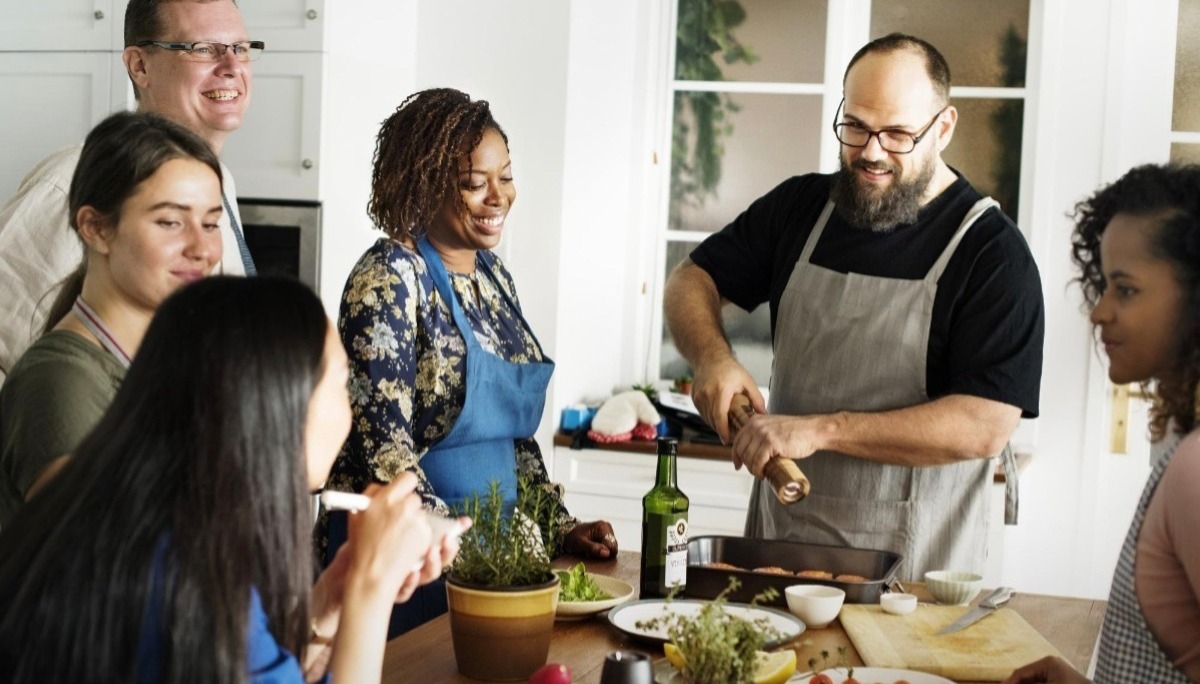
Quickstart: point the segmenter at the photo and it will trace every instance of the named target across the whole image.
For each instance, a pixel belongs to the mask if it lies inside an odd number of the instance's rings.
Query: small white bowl
[[[839,614],[845,598],[845,591],[834,587],[812,584],[801,584],[785,587],[785,596],[789,610],[811,629],[821,629],[827,627]]]
[[[880,602],[882,609],[886,612],[897,615],[903,615],[908,614],[914,611],[917,605],[917,598],[914,594],[900,593],[886,593],[881,595]]]
[[[941,604],[952,605],[960,605],[968,603],[978,594],[982,583],[982,576],[976,573],[942,570],[926,572],[924,576],[927,588],[935,599]]]

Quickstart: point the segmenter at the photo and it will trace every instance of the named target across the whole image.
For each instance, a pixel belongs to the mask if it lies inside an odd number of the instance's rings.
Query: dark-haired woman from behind
[[[0,528],[5,527],[16,509],[61,466],[62,462],[99,419],[113,397],[159,303],[179,286],[210,274],[222,256],[219,222],[222,214],[221,171],[216,156],[202,139],[176,124],[153,114],[124,112],[110,116],[88,134],[68,192],[70,224],[85,247],[83,263],[67,281],[51,308],[45,333],[15,363],[0,391]]]
[[[1195,501],[1200,488],[1200,180],[1200,166],[1145,166],[1137,167],[1077,206],[1072,255],[1081,272],[1078,280],[1091,310],[1091,321],[1109,359],[1109,376],[1114,384],[1140,383],[1151,397],[1151,471],[1118,559],[1098,647],[1095,681],[1101,684],[1200,682],[1200,508]],[[1060,658],[1047,658],[1014,671],[1005,684],[1088,682],[1085,677]]]
[[[460,91],[445,88],[422,91],[408,97],[384,123],[378,135],[369,213],[385,235],[366,251],[349,274],[342,298],[338,325],[352,364],[351,395],[354,414],[353,430],[331,474],[330,487],[353,491],[414,472],[427,508],[443,512],[459,507],[470,496],[485,493],[491,480],[498,480],[507,500],[515,501],[519,476],[531,486],[544,488],[561,503],[562,488],[550,482],[534,433],[540,421],[553,366],[523,315],[512,277],[494,250],[498,245],[517,194],[507,139],[486,101],[474,100]],[[543,532],[571,553],[607,558],[617,553],[617,541],[608,521],[581,523],[561,507],[554,519],[537,520]],[[390,634],[402,633],[446,611],[445,589],[431,583],[397,611]],[[316,537],[327,554],[344,538],[340,514],[322,516]]]
[[[319,592],[311,587],[311,491],[322,484],[350,426],[346,356],[317,296],[292,280],[214,277],[186,287],[162,303],[109,410],[63,468],[0,532],[0,682],[302,682],[300,659],[308,660],[316,632],[332,643],[330,672],[339,683],[379,681],[387,624],[394,600],[409,593],[422,576],[413,569],[423,561],[440,568],[412,475],[365,491],[371,505],[350,519],[348,544],[323,579],[335,574],[334,586]]]

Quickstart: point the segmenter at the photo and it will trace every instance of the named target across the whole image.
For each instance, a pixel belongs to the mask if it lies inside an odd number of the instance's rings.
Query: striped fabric
[[[1118,560],[1101,634],[1095,680],[1097,684],[1125,684],[1131,682],[1188,683],[1187,677],[1172,664],[1150,631],[1139,606],[1134,584],[1135,576],[1134,571],[1137,543],[1147,507],[1164,472],[1183,436],[1172,433],[1171,437],[1153,449],[1153,468],[1137,508]]]
[[[247,244],[237,218],[232,208],[228,199],[223,193],[222,198],[224,205],[225,211],[229,218],[231,227],[237,241],[237,245],[246,276],[256,276],[256,270]]]

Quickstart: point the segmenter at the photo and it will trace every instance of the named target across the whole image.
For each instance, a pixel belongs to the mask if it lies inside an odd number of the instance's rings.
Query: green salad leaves
[[[559,601],[569,602],[599,601],[613,598],[613,596],[601,590],[594,580],[588,576],[583,563],[578,563],[568,571],[555,571],[560,580],[560,588]]]

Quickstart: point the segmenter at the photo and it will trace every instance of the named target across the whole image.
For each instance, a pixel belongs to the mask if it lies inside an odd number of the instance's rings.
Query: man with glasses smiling
[[[250,99],[252,80],[250,62],[262,54],[264,43],[248,40],[245,26],[234,0],[130,0],[126,9],[123,59],[141,111],[158,113],[186,127],[205,139],[219,156],[228,134],[240,127]],[[67,214],[67,194],[82,145],[74,145],[45,158],[22,180],[17,193],[0,211],[0,291],[6,293],[0,299],[0,384],[23,350],[42,332],[49,307],[61,282],[80,266],[82,255],[79,241],[70,231]],[[254,274],[254,266],[241,232],[233,177],[223,165],[224,212],[220,220],[224,254],[220,269],[225,274]]]
[[[921,578],[928,569],[984,570],[994,459],[1001,455],[1007,475],[1006,521],[1016,523],[1015,468],[1007,442],[1020,417],[1037,416],[1044,330],[1042,293],[1037,268],[1021,233],[1010,219],[940,158],[957,125],[957,110],[949,104],[950,72],[944,58],[931,44],[911,36],[892,34],[866,44],[848,64],[833,133],[840,142],[839,169],[833,174],[807,174],[786,180],[701,245],[671,273],[665,295],[665,315],[677,346],[694,368],[693,396],[701,413],[732,447],[732,461],[760,477],[770,456],[797,459],[813,485],[809,497],[791,506],[781,505],[759,479],[751,496],[746,535],[902,553],[901,578]],[[734,357],[721,325],[721,307],[729,301],[747,310],[769,301],[774,349],[769,411],[752,377]],[[746,394],[758,414],[732,436],[728,416],[733,395]]]

